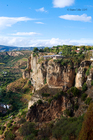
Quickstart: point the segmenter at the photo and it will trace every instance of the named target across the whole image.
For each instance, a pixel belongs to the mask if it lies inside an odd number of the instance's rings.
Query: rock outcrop
[[[87,77],[86,83],[89,88],[91,87],[91,83],[93,79],[93,67],[90,71],[88,76]]]
[[[30,79],[32,84],[35,89],[35,90],[39,90],[46,82],[50,88],[58,88],[67,89],[69,87],[73,86],[75,75],[75,71],[74,67],[70,67],[69,65],[65,66],[60,64],[61,63],[54,62],[53,59],[49,60],[50,61],[46,60],[45,60],[40,63],[39,64],[39,60],[43,57],[41,56],[35,56],[34,58],[32,53],[31,56],[28,61],[28,71],[24,71],[23,76],[23,78],[28,78]]]
[[[66,111],[67,107],[69,109],[70,100],[64,97],[65,96],[61,96],[56,100],[52,100],[51,104],[50,104],[46,102],[45,102],[41,104],[36,104],[31,107],[28,111],[27,116],[27,120],[29,121],[44,122],[54,120],[55,118],[59,118],[65,113],[63,113],[65,109]]]
[[[78,70],[78,71],[76,75],[75,83],[75,87],[80,88],[82,88],[82,86],[84,83],[85,75],[85,71],[83,67],[79,67]]]
[[[91,82],[93,79],[93,70],[92,66],[93,68],[93,63],[90,61],[82,61],[79,68],[78,69],[75,80],[75,87],[78,87],[76,88],[81,89],[84,83],[85,81],[87,85],[87,87],[91,87]],[[86,72],[89,68],[89,75],[86,75]]]
[[[70,68],[69,66],[64,66],[59,63],[56,63],[52,61],[50,61],[48,62],[47,73],[47,82],[49,87],[52,88],[53,87],[54,89],[54,87],[58,88],[56,87],[60,88],[65,89],[70,87],[73,86],[75,76],[75,72],[74,68]]]
[[[8,55],[12,56],[16,57],[14,56],[25,55],[21,52],[15,52],[11,51],[13,52],[8,52],[7,51]]]

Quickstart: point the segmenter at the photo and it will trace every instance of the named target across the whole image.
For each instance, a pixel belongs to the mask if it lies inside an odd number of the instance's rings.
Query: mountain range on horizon
[[[10,46],[0,45],[0,52],[15,51],[26,50],[33,50],[35,48],[33,47],[20,47]],[[43,49],[45,47],[36,47],[40,49],[42,48]]]

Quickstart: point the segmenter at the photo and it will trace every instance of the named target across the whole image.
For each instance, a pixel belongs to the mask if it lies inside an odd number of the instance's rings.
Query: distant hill
[[[35,48],[33,47],[20,47],[8,46],[0,45],[0,52],[15,51],[16,51],[20,50],[18,51],[23,50],[33,50]],[[43,48],[45,47],[43,47],[36,47],[40,49]]]

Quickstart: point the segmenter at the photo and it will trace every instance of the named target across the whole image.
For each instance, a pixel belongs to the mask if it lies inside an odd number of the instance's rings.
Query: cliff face
[[[46,82],[50,88],[58,88],[67,89],[65,88],[73,86],[75,75],[75,69],[72,67],[71,69],[70,66],[64,66],[59,63],[53,61],[53,59],[48,61],[46,60],[41,63],[38,63],[38,59],[39,61],[40,57],[33,57],[33,54],[31,54],[31,58],[28,61],[28,71],[24,71],[23,76],[23,78],[29,78],[35,89],[35,90],[39,90]]]
[[[23,53],[19,52],[8,52],[7,51],[8,55],[12,56],[16,57],[14,56],[25,55]]]
[[[87,87],[91,87],[91,82],[93,79],[93,70],[92,66],[93,68],[93,63],[90,61],[83,61],[82,63],[81,61],[80,67],[78,69],[75,80],[75,87],[79,88],[80,89],[81,89],[84,83],[85,81],[87,85]],[[89,68],[90,67],[89,73],[90,74],[86,75],[86,72]]]
[[[78,68],[78,71],[76,75],[75,83],[75,87],[80,88],[82,88],[82,86],[84,82],[85,75],[85,71],[84,71],[83,67],[79,67],[81,68]]]
[[[64,88],[62,89],[69,87],[71,87],[73,85],[75,76],[75,72],[74,68],[70,68],[69,66],[64,66],[58,63],[52,62],[54,61],[50,61],[48,62],[47,73],[47,82],[49,86],[49,87],[53,88],[52,87]]]
[[[68,109],[72,106],[68,105],[72,103],[70,103],[70,100],[69,100],[63,96],[60,96],[57,100],[53,100],[50,105],[49,103],[45,102],[41,104],[36,104],[29,109],[27,115],[27,120],[30,121],[42,122],[54,120],[56,118],[60,118],[62,114],[63,116],[64,114],[64,110],[67,109]]]

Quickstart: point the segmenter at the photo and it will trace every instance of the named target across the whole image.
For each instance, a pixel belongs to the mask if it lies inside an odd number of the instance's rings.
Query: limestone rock
[[[89,89],[91,87],[91,83],[93,79],[93,69],[91,69],[89,75],[88,74],[86,83]]]
[[[38,63],[38,60],[42,57],[40,56],[35,56],[34,58],[32,53],[31,56],[28,60],[27,66],[29,73],[25,72],[23,74],[23,78],[28,78],[30,79],[32,84],[35,89],[35,90],[39,90],[42,86],[44,86],[45,83],[47,83],[50,88],[58,88],[67,89],[67,88],[72,86],[74,82],[75,74],[75,69],[73,68],[68,67],[70,66],[62,66],[61,64],[57,63],[52,60],[49,61],[45,60],[40,63]]]
[[[44,122],[54,120],[56,118],[60,118],[61,116],[62,114],[63,116],[63,111],[68,107],[66,107],[68,102],[70,101],[66,99],[66,98],[62,96],[60,97],[56,100],[52,100],[51,104],[50,104],[46,102],[45,102],[41,104],[36,104],[29,109],[27,115],[27,120],[29,121]]]
[[[85,73],[83,68],[81,67],[80,66],[76,75],[75,84],[76,89],[77,88],[82,88],[82,86],[84,82]]]

